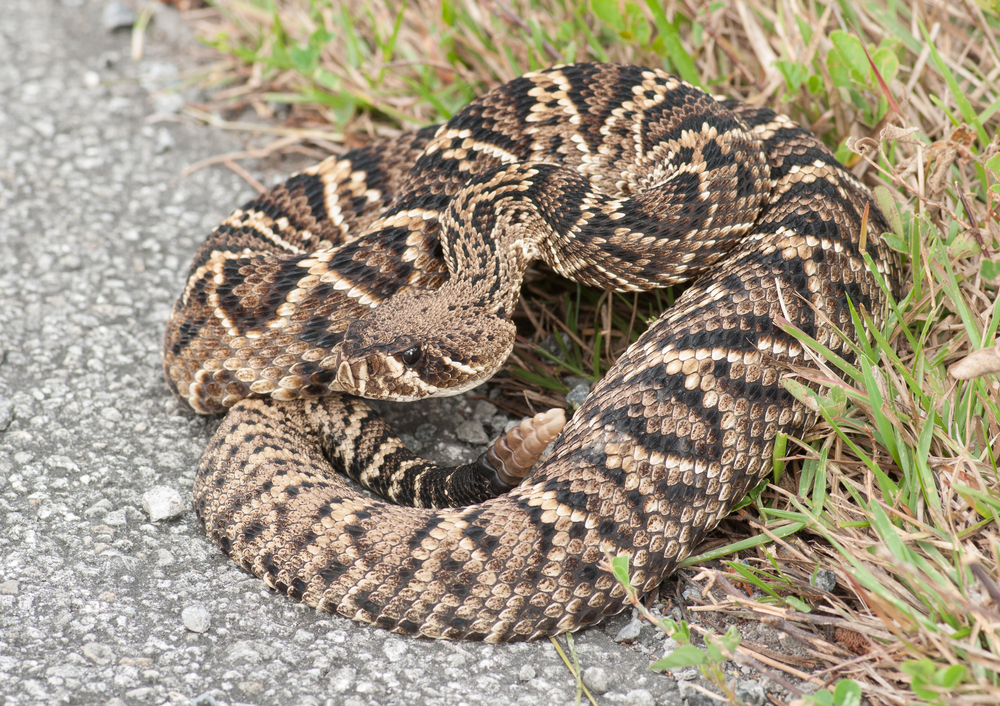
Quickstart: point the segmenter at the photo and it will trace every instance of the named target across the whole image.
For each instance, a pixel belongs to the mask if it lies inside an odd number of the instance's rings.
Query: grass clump
[[[795,675],[814,685],[801,699],[815,704],[1000,704],[1000,493],[997,460],[1000,455],[1000,350],[993,348],[1000,319],[995,303],[1000,279],[1000,147],[1000,6],[996,0],[933,1],[751,0],[730,3],[695,0],[408,0],[216,0],[213,8],[190,14],[205,40],[230,58],[208,78],[218,89],[205,109],[230,117],[283,115],[282,150],[305,141],[328,148],[316,133],[332,125],[350,141],[446,119],[477,95],[528,70],[570,61],[615,61],[663,67],[710,91],[775,108],[813,129],[875,193],[893,228],[884,236],[900,254],[907,272],[905,296],[892,302],[880,327],[863,311],[856,312],[855,328],[866,332],[849,364],[808,340],[817,367],[799,370],[786,384],[821,419],[805,440],[781,440],[771,486],[759,489],[688,566],[731,555],[727,571],[704,571],[695,578],[715,590],[694,610],[763,621],[797,637],[815,666]],[[566,374],[594,381],[673,298],[670,290],[639,296],[602,293],[540,277],[526,286],[512,371],[501,381],[511,410],[562,403]],[[718,639],[700,667],[759,647]],[[741,540],[726,543],[736,522]],[[677,659],[701,660],[685,649]]]

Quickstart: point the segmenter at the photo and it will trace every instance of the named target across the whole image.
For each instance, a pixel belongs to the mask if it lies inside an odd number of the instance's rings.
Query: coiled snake
[[[867,251],[887,282],[899,282],[898,263],[878,235],[888,228],[868,193],[809,132],[780,115],[733,101],[719,101],[663,72],[627,66],[579,64],[531,73],[491,91],[439,126],[385,140],[310,167],[233,213],[200,248],[168,327],[163,364],[172,389],[199,413],[230,412],[202,458],[195,486],[196,508],[209,535],[241,565],[293,599],[403,633],[495,641],[530,639],[577,629],[623,609],[624,591],[613,579],[605,556],[628,554],[640,593],[651,593],[702,536],[770,469],[775,435],[803,429],[809,415],[780,384],[787,363],[808,364],[800,344],[774,322],[780,315],[836,352],[850,353],[830,324],[854,334],[847,300],[879,317],[885,298],[858,252],[863,211],[869,209]],[[510,319],[525,266],[538,258],[577,282],[624,291],[643,290],[691,279],[696,281],[621,357],[565,427],[551,454],[522,484],[489,473],[504,463],[480,463],[454,471],[434,467],[410,456],[358,399],[334,392],[403,400],[461,392],[492,375],[510,352],[514,331]],[[393,502],[449,508],[404,507],[372,499],[345,484],[331,463]]]

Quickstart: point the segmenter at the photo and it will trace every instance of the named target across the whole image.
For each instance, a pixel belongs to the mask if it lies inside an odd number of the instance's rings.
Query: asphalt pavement
[[[509,646],[441,642],[398,636],[298,605],[240,570],[205,538],[191,507],[190,491],[198,458],[219,420],[197,416],[171,396],[162,377],[160,354],[164,324],[195,248],[215,223],[254,193],[245,181],[219,165],[182,176],[184,168],[204,158],[245,147],[242,136],[194,124],[173,112],[196,88],[173,92],[197,66],[199,51],[173,10],[160,9],[148,34],[142,62],[131,61],[128,32],[110,33],[101,26],[104,0],[3,0],[0,15],[0,617],[0,701],[4,704],[346,704],[572,704],[577,692],[575,680],[549,641]],[[679,681],[647,670],[670,644],[626,614],[576,635],[575,650],[599,704],[666,705],[703,702],[688,673]],[[458,397],[394,415],[415,445],[441,458],[475,456],[476,448],[466,444],[504,421],[490,405]],[[178,518],[153,521],[152,496],[180,499]],[[631,631],[639,634],[628,646],[614,642]],[[268,184],[286,175],[254,173]],[[748,678],[732,667],[733,680]]]

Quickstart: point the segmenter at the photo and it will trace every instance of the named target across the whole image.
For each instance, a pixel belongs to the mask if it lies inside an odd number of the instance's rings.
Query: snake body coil
[[[277,589],[314,606],[405,633],[495,641],[530,639],[577,629],[623,609],[625,593],[611,576],[606,555],[629,554],[634,584],[647,594],[770,468],[775,435],[802,430],[809,415],[781,385],[780,374],[788,363],[807,364],[801,346],[775,322],[780,316],[835,351],[850,355],[831,325],[853,334],[848,300],[878,317],[886,300],[858,251],[864,211],[868,210],[867,252],[886,281],[897,287],[898,263],[878,235],[888,227],[868,193],[811,134],[782,116],[733,101],[720,102],[662,72],[626,66],[579,64],[528,74],[477,99],[444,125],[401,136],[318,163],[233,213],[200,248],[168,327],[163,364],[172,389],[201,413],[230,411],[204,455],[195,484],[196,507],[209,535],[236,561]],[[343,392],[399,400],[460,392],[484,380],[501,365],[512,344],[511,316],[524,268],[535,258],[585,284],[629,292],[694,279],[694,284],[622,356],[569,422],[549,457],[525,482],[500,497],[477,469],[438,469],[409,455],[358,399],[329,393]],[[330,463],[391,501],[425,507],[404,507],[373,500],[344,484]]]

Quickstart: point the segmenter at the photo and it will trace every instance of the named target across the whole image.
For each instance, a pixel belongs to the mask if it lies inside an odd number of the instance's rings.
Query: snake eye
[[[420,359],[422,355],[422,349],[418,346],[414,346],[402,352],[401,359],[404,364],[411,366],[417,363]]]

